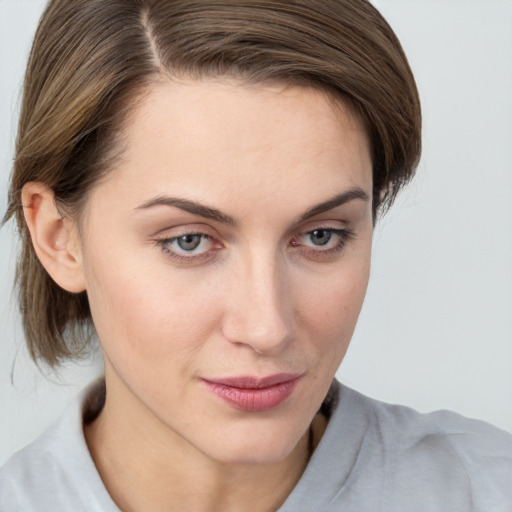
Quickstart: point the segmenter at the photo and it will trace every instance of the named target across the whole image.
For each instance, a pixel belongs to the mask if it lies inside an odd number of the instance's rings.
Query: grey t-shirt
[[[512,512],[512,436],[483,422],[468,419],[447,410],[423,415],[407,407],[387,404],[371,399],[335,382],[321,410],[329,419],[327,429],[301,478],[278,512]],[[97,413],[102,401],[102,385],[97,383],[84,390],[63,416],[32,444],[12,456],[0,471],[0,512],[50,512],[119,512],[104,486],[87,448],[83,433],[83,422]]]

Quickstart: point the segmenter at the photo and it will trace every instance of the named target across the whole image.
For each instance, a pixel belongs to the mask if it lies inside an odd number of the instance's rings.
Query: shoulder
[[[434,436],[462,449],[475,450],[479,452],[488,450],[493,451],[504,449],[512,450],[510,442],[512,438],[511,434],[484,421],[469,418],[448,410],[440,410],[428,413],[421,413],[412,408],[406,406],[387,403],[368,397],[341,385],[342,392],[353,395],[363,408],[368,410],[370,419],[383,430],[389,441],[396,441],[403,445],[406,440],[412,440],[416,441],[420,438]],[[480,441],[476,444],[472,441],[476,439]]]
[[[280,511],[289,512],[320,510],[324,512],[344,510],[351,512],[408,512],[412,511],[433,512],[448,510],[455,512],[511,512],[512,506],[512,436],[484,422],[463,417],[455,413],[444,411],[422,414],[408,407],[383,403],[334,382],[321,410],[329,418],[326,430],[299,482]]]
[[[60,418],[32,443],[12,456],[0,470],[0,511],[5,512],[18,511],[35,512],[52,510],[117,511],[103,486],[89,453],[83,432],[83,421],[84,407],[90,402],[90,398],[98,388],[96,383],[83,391]]]
[[[364,396],[341,386],[341,393],[347,395],[364,410],[367,418],[367,436],[380,446],[386,477],[386,488],[393,491],[387,494],[389,502],[394,502],[397,495],[421,495],[430,492],[456,503],[464,503],[468,510],[512,511],[512,435],[480,420],[471,419],[449,411],[439,411],[423,414],[408,407],[384,403]]]
[[[53,463],[51,456],[46,450],[37,449],[37,442],[14,454],[0,470],[0,510],[9,512],[12,511],[25,510],[29,511],[36,510],[33,506],[33,502],[41,499],[44,501],[45,496],[42,492],[45,486],[46,477],[49,472],[54,472]]]
[[[480,420],[468,418],[454,412],[443,410],[427,413],[421,413],[409,407],[398,405],[390,404],[359,395],[359,399],[370,412],[370,422],[379,432],[387,446],[395,449],[397,454],[415,452],[420,453],[429,452],[436,447],[442,447],[444,452],[450,452],[462,464],[469,470],[480,462],[486,464],[487,468],[494,464],[498,466],[512,460],[512,435],[490,424]]]

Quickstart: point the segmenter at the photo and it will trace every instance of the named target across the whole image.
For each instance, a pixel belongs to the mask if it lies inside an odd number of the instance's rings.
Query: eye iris
[[[197,235],[190,234],[179,237],[177,240],[177,244],[182,250],[189,251],[196,249],[199,245],[201,241],[201,236]]]
[[[328,230],[320,229],[312,232],[310,236],[312,241],[315,245],[322,246],[327,244],[330,240],[332,236],[332,232]]]

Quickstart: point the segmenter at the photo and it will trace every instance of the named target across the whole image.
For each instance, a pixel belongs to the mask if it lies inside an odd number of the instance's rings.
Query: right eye
[[[203,258],[208,256],[211,251],[215,249],[215,245],[210,236],[204,233],[183,233],[178,236],[157,240],[158,245],[164,253],[176,259],[182,260],[189,260],[193,261],[197,258]]]
[[[203,235],[193,234],[187,234],[176,238],[172,241],[175,245],[179,249],[189,253],[196,251],[196,249],[200,248],[202,241],[209,238]]]

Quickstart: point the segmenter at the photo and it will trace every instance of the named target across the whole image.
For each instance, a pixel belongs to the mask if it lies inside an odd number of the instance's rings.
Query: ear
[[[54,192],[41,182],[29,182],[22,188],[22,201],[25,220],[30,233],[34,249],[41,263],[55,282],[64,289],[73,293],[83,292],[86,288],[82,262],[82,257],[78,234],[75,224],[70,220],[63,217],[58,210],[55,200]]]

